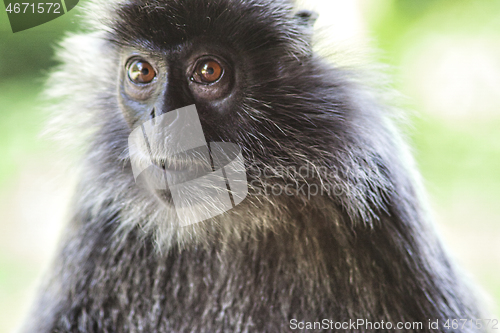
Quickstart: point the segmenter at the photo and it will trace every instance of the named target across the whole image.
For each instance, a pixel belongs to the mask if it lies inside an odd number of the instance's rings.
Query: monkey
[[[71,209],[71,217],[50,271],[24,327],[23,332],[265,332],[313,331],[380,332],[388,331],[423,332],[474,332],[482,330],[471,325],[457,329],[444,327],[447,320],[480,318],[480,308],[469,283],[451,260],[432,223],[419,176],[408,147],[398,127],[397,112],[381,98],[383,92],[363,82],[357,73],[320,57],[311,46],[315,13],[297,10],[291,0],[128,0],[102,2],[95,0],[85,6],[87,26],[82,32],[67,36],[57,53],[61,64],[49,78],[47,94],[53,99],[53,106],[72,139],[82,143],[83,157],[79,163],[80,179]],[[204,141],[235,144],[243,159],[248,192],[233,208],[206,219],[183,225],[173,203],[173,190],[139,185],[134,177],[130,140],[133,131],[194,104]],[[160,141],[149,147],[153,169],[172,174],[200,165],[200,154],[174,154],[169,141]],[[191,123],[184,123],[180,128],[166,127],[182,134]],[[306,322],[321,322],[321,327],[307,326]]]

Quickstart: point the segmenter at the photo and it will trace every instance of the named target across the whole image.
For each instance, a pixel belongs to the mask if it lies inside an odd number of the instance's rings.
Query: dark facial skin
[[[235,65],[233,58],[222,49],[192,46],[191,42],[171,49],[153,52],[149,50],[138,51],[126,49],[122,54],[119,90],[120,104],[129,126],[133,128],[142,122],[176,109],[192,104],[196,105],[206,133],[211,133],[213,139],[217,139],[216,129],[221,123],[231,117],[232,106],[237,104],[240,87],[236,82],[241,76],[242,68]],[[147,67],[149,76],[142,74],[137,74],[138,66]],[[149,71],[154,71],[152,77]]]
[[[168,49],[151,51],[139,49],[125,48],[121,53],[121,66],[119,70],[119,101],[123,115],[132,130],[147,121],[179,108],[194,104],[197,108],[207,142],[220,140],[220,129],[231,117],[231,111],[237,103],[238,86],[235,82],[239,70],[233,65],[230,57],[213,47],[193,47],[190,42]],[[161,147],[154,152],[161,157],[155,158],[151,157],[159,172],[166,170],[172,181],[185,181],[203,176],[212,169],[204,161],[205,154],[194,150],[187,154],[192,158],[171,155]],[[170,190],[157,190],[152,186],[147,186],[163,203],[172,204]],[[183,130],[174,127],[172,131]],[[169,136],[167,128],[165,136]]]

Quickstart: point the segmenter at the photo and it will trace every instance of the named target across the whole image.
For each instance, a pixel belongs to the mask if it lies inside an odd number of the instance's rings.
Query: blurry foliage
[[[35,28],[13,34],[9,24],[7,15],[2,5],[0,5],[0,82],[24,79],[33,79],[33,77],[38,76],[55,64],[53,57],[53,52],[56,41],[60,40],[66,31],[75,30],[76,25],[74,23],[76,19],[75,11],[71,11],[64,15],[54,20]]]
[[[37,163],[29,157],[34,153],[38,152],[44,148],[46,143],[39,138],[39,134],[43,126],[43,116],[35,106],[37,103],[37,96],[41,90],[42,79],[35,79],[31,81],[27,81],[20,80],[13,82],[9,80],[5,81],[0,81],[0,101],[2,108],[0,112],[0,189],[4,183],[13,178],[13,176],[21,167],[27,163]]]
[[[7,15],[2,5],[0,7],[0,146],[0,186],[9,180],[27,163],[37,163],[29,158],[34,153],[39,152],[47,143],[41,140],[39,134],[42,130],[45,122],[45,116],[37,107],[39,103],[38,96],[42,89],[45,78],[48,72],[56,63],[53,54],[57,44],[67,32],[78,29],[76,13],[72,11],[54,20],[35,28],[12,34]]]
[[[412,138],[416,156],[421,171],[427,184],[432,184],[428,190],[432,191],[437,188],[444,189],[448,192],[457,191],[470,192],[481,190],[485,194],[497,197],[500,186],[500,118],[488,122],[480,121],[453,122],[427,117],[419,117],[412,120],[414,128]],[[441,196],[446,200],[446,193],[441,192]]]
[[[500,185],[500,112],[491,115],[493,119],[473,119],[469,117],[462,119],[444,118],[425,113],[418,99],[411,95],[413,91],[406,91],[412,102],[410,107],[419,111],[413,114],[411,123],[413,127],[409,129],[419,166],[427,183],[433,184],[430,189],[437,187],[451,191],[459,188],[476,187],[495,193]],[[366,5],[362,8],[368,21],[369,30],[374,37],[375,46],[382,50],[381,55],[382,60],[393,65],[396,83],[398,79],[397,73],[402,63],[403,54],[417,41],[434,34],[473,36],[489,36],[493,39],[500,40],[500,1],[492,0],[477,1],[473,0],[418,0],[370,0],[361,2]],[[442,193],[443,198],[447,195]]]
[[[500,34],[500,1],[494,0],[417,0],[365,0],[362,9],[368,21],[369,28],[376,38],[377,47],[381,48],[389,58],[389,62],[397,65],[400,56],[405,49],[405,45],[408,41],[408,33],[417,26],[419,35],[431,34],[437,32],[454,34],[458,32],[468,34],[475,35],[481,32]]]

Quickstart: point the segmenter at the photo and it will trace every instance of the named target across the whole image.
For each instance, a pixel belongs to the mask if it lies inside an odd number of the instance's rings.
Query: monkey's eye
[[[141,60],[135,60],[128,65],[128,73],[129,79],[133,82],[137,84],[146,84],[152,82],[155,77],[156,77],[156,73],[152,66],[148,62]]]
[[[224,72],[223,68],[221,64],[215,60],[211,59],[203,59],[197,64],[194,72],[191,79],[198,83],[204,84],[208,84],[213,83],[219,80],[222,76]]]

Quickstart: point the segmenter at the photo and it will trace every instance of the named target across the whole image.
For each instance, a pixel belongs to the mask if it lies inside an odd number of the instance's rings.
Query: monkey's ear
[[[299,23],[299,24],[309,28],[312,28],[317,19],[319,15],[316,12],[307,10],[299,10],[295,15],[295,17]]]

